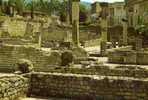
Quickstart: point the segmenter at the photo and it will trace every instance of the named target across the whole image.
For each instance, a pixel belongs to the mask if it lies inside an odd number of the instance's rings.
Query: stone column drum
[[[73,25],[72,29],[72,33],[73,43],[75,46],[79,46],[79,4],[80,0],[72,0],[72,25]]]
[[[126,21],[123,21],[123,45],[126,45],[124,46],[128,45],[128,43],[127,30],[128,26]]]
[[[107,23],[107,19],[103,19],[105,18],[101,19],[101,23],[102,31],[102,37],[101,35],[102,39],[101,44],[100,43],[101,49],[101,53],[100,51],[101,55],[102,56],[106,56],[107,42],[107,28],[108,24]]]

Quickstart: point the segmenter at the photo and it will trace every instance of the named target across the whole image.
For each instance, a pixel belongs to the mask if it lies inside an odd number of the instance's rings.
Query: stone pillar
[[[101,49],[100,48],[101,52],[100,50],[101,56],[106,56],[107,55],[106,51],[107,47],[107,42],[105,41],[101,41],[101,47],[100,45]]]
[[[100,47],[101,45],[100,49],[101,48],[100,54],[101,52],[101,56],[106,56],[107,42],[107,27],[108,23],[107,25],[107,19],[101,19],[101,23],[102,31],[102,37],[101,35],[102,39]]]
[[[31,35],[33,32],[33,25],[29,22],[27,22],[25,33],[25,37],[27,37],[31,36]]]
[[[101,19],[101,23],[102,31],[102,41],[106,41],[107,43],[107,28],[108,24],[107,19]]]
[[[38,45],[40,48],[42,43],[42,39],[43,27],[43,22],[41,22],[41,25],[39,30],[39,34],[38,37],[39,35],[38,40]]]
[[[70,35],[72,35],[68,29],[66,32],[66,36],[64,38],[64,42],[72,42],[72,36]]]
[[[68,0],[67,3],[67,10],[66,17],[66,21],[69,26],[70,23],[70,12],[71,6],[69,5],[71,5],[70,1],[72,0]]]
[[[73,43],[75,46],[79,46],[79,22],[75,20],[74,22],[73,20],[73,24],[72,27],[73,25],[72,31],[72,35]]]
[[[126,45],[124,46],[128,45],[128,41],[127,32],[128,34],[127,29],[128,27],[127,22],[123,22],[123,45]]]
[[[11,16],[13,17],[14,10],[13,6],[11,6],[9,7],[10,13],[9,11],[10,15]]]
[[[73,43],[75,46],[79,46],[79,4],[80,0],[72,0],[72,27],[73,25],[72,29],[72,33]]]
[[[135,49],[136,51],[140,51],[142,48],[142,39],[139,37],[137,37],[135,43]]]

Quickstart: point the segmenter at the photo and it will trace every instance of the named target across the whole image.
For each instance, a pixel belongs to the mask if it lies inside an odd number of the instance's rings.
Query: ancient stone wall
[[[0,78],[0,100],[18,100],[18,99],[27,95],[33,97],[60,97],[69,98],[72,100],[123,100],[147,100],[148,98],[148,92],[147,94],[148,88],[148,82],[147,78],[138,78],[114,76],[93,75],[74,74],[54,73],[33,72],[33,73],[29,74],[32,76],[28,79],[21,76],[16,75],[2,76]]]
[[[12,75],[14,76],[8,76],[0,77],[0,100],[17,100],[21,97],[22,97],[26,96],[28,91],[29,85],[29,80],[26,78],[24,78],[20,76],[16,76]]]
[[[110,64],[111,63],[126,64],[134,64],[147,65],[148,63],[147,58],[148,60],[148,52],[146,51],[139,51],[137,52],[133,50],[116,50],[114,51],[110,51],[108,55],[109,59]]]
[[[8,32],[10,36],[23,36],[28,33],[27,31],[31,32],[29,33],[31,34],[35,32],[39,32],[40,24],[41,24],[40,21],[32,20],[28,20],[24,18],[12,18],[9,17],[5,18],[6,19],[2,22],[1,26],[0,31],[1,34],[5,34],[2,32]],[[32,30],[32,32],[29,31]]]
[[[75,74],[90,75],[97,75],[112,76],[128,77],[141,78],[147,78],[148,76],[148,70],[139,65],[140,66],[135,65],[131,66],[133,65],[118,65],[114,66],[102,65],[101,64],[99,65],[92,66],[88,68],[82,68],[87,66],[85,65],[81,68],[76,68],[64,67],[60,67],[52,68],[54,67],[49,67],[45,69],[43,68],[45,67],[43,67],[36,69],[37,72],[41,72],[42,70],[42,72],[53,73],[70,73]],[[113,67],[115,68],[112,68]]]
[[[142,100],[147,100],[148,98],[148,93],[147,95],[148,87],[148,83],[147,79],[141,79],[126,77],[118,77],[104,76],[90,75],[70,74],[50,73],[33,73],[32,76],[31,80],[31,84],[30,93],[34,96],[38,96],[49,97],[53,96],[54,97],[67,97],[72,99],[81,100]]]
[[[109,62],[112,63],[126,64],[136,64],[137,61],[135,60],[137,60],[137,56],[135,51],[129,50],[125,50],[121,51],[123,50],[120,51],[116,50],[118,51],[109,52],[108,57],[109,55]]]
[[[45,67],[44,68],[48,67],[48,65],[59,65],[61,60],[60,58],[60,54],[56,51],[52,51],[48,50],[50,51],[40,49],[35,47],[29,46],[13,45],[6,45],[1,47],[0,48],[0,72],[12,72],[15,68],[15,64],[17,63],[18,59],[26,59],[30,60],[33,64],[35,68],[41,67]]]
[[[34,33],[39,32],[40,32],[40,24],[41,26],[40,20],[31,20],[24,18],[16,18],[4,17],[2,21],[0,21],[0,37],[25,37],[30,37],[30,38],[35,36],[38,35]],[[43,42],[47,42],[52,40],[56,40],[64,41],[62,40],[66,37],[67,31],[68,29],[68,33],[71,34],[72,34],[72,29],[70,28],[68,28],[59,24],[60,25],[55,24],[57,23],[53,21],[52,18],[49,17],[44,23],[43,28],[44,32],[42,32],[42,37]],[[91,40],[97,37],[98,38],[99,38],[101,29],[100,28],[99,26],[86,26],[81,28],[80,29],[80,41],[82,41]]]

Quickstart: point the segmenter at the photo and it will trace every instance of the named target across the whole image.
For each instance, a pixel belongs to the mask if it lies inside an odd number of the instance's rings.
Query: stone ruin
[[[107,53],[107,22],[104,18],[101,23],[103,24],[103,35],[102,33],[103,40],[101,43],[101,52],[102,56],[108,56],[110,62],[106,63],[101,63],[96,59],[88,57],[87,52],[85,52],[83,48],[80,48],[79,33],[79,25],[78,16],[79,9],[78,5],[80,0],[73,0],[72,5],[72,22],[73,26],[72,30],[72,48],[68,42],[61,44],[62,48],[54,48],[56,49],[41,48],[41,37],[39,40],[39,46],[25,45],[14,45],[2,44],[0,47],[0,72],[10,72],[15,74],[0,74],[0,100],[21,100],[26,97],[35,97],[48,98],[52,97],[61,98],[65,98],[77,100],[148,100],[148,79],[147,81],[148,73],[148,69],[143,65],[148,65],[148,61],[146,60],[148,57],[147,51],[142,51],[141,41],[138,37],[137,39],[138,41],[135,46],[134,51],[131,46],[127,46],[127,40],[126,25],[123,29],[122,39],[122,44],[126,45],[125,47],[123,47],[112,49]],[[132,64],[130,65],[124,65],[126,64]],[[78,65],[82,65],[79,67]]]
[[[144,36],[142,34],[133,28],[129,28],[131,27],[127,28],[128,32],[127,30],[128,34],[123,34],[124,37],[125,37],[124,35],[126,35],[126,37],[129,37],[122,40],[126,40],[127,43],[126,43],[125,47],[120,47],[115,49],[109,50],[108,55],[110,64],[111,63],[126,64],[133,64],[138,65],[136,64],[141,65],[146,65],[148,64],[147,57],[147,46],[143,43],[146,43],[143,41],[147,41],[143,38]]]
[[[28,74],[16,75],[12,75],[0,77],[1,88],[0,92],[1,94],[0,99],[3,100],[22,100],[19,98],[23,98],[27,96],[32,97],[43,97],[50,98],[48,97],[66,98],[77,100],[97,100],[95,99],[104,100],[137,100],[141,99],[143,100],[147,100],[148,95],[147,93],[148,89],[147,85],[148,83],[147,78],[137,78],[132,77],[116,76],[93,75],[79,74],[58,73],[54,73],[35,72]],[[147,77],[147,73],[145,73],[146,77]]]

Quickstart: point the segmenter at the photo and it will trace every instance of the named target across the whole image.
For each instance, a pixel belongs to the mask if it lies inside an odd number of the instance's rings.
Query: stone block
[[[142,51],[140,52],[141,51],[137,52],[137,64],[144,65],[148,65],[148,52],[144,52]]]
[[[129,50],[116,50],[114,51],[110,51],[108,54],[110,64],[111,63],[125,64],[136,64],[137,60],[137,53],[135,51]]]
[[[74,57],[72,52],[70,51],[64,51],[61,56],[62,63],[60,64],[63,66],[69,66],[72,62],[73,64]]]

